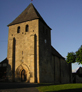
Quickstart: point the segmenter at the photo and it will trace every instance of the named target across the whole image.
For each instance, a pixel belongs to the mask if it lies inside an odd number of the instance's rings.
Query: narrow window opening
[[[47,43],[47,40],[45,38],[44,42]]]
[[[22,50],[22,54],[23,56],[23,52]]]
[[[17,33],[20,33],[20,27],[17,28]]]
[[[29,28],[27,24],[26,26],[26,32],[28,32],[28,28]]]
[[[23,59],[25,57],[22,57],[22,61]]]

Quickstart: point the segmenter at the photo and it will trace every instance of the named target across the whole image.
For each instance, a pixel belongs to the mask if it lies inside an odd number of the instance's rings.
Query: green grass
[[[41,92],[53,92],[57,91],[62,92],[82,92],[82,84],[64,84],[60,85],[46,85],[48,86],[42,85],[36,88]]]

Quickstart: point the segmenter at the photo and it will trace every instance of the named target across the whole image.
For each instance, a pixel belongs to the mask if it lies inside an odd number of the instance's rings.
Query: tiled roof
[[[36,19],[40,19],[42,21],[51,29],[46,23],[41,16],[32,3],[18,16],[13,22],[12,22],[7,26],[10,26],[16,24],[17,24],[28,21]]]

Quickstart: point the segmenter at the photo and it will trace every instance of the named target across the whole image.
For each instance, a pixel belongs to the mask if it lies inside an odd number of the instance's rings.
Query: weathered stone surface
[[[27,81],[29,78],[29,80],[32,84],[32,81],[34,84],[35,80],[35,70],[34,72],[35,68],[35,64],[34,66],[35,60],[35,40],[36,40],[36,44],[38,45],[39,44],[38,40],[39,36],[38,38],[38,19],[35,20],[26,22],[10,26],[9,27],[9,31],[8,46],[8,53],[7,57],[9,61],[9,65],[11,66],[11,70],[14,70],[12,69],[13,63],[13,58],[14,60],[13,55],[13,39],[14,37],[16,41],[15,42],[15,50],[14,48],[15,52],[15,71],[17,70],[19,66],[24,66],[22,67],[24,68],[25,66],[22,65],[24,65],[28,66],[27,67],[28,69],[29,67],[29,72],[28,76],[31,72],[32,77],[28,78],[27,77]],[[27,33],[26,31],[25,33],[25,28],[28,23],[29,28]],[[20,33],[17,33],[17,29],[19,25],[20,27]],[[38,75],[39,73],[38,66],[37,67],[37,76],[40,76]],[[36,53],[38,53],[38,46],[37,46],[36,47],[37,51]],[[38,58],[39,57],[36,57],[37,61],[39,61]],[[35,39],[35,33],[37,38],[37,39]],[[20,76],[21,78],[21,74],[20,72]],[[23,69],[19,70],[22,71]],[[16,78],[17,80],[17,75]],[[38,62],[36,63],[38,64]]]

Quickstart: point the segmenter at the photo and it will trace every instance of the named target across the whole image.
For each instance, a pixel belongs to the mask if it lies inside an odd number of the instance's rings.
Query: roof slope
[[[30,3],[30,4],[18,17],[12,22],[7,26],[9,26],[20,23],[32,20],[36,19],[40,19],[41,20],[51,29],[45,22],[41,16],[36,9],[32,3]]]
[[[56,56],[60,58],[65,59],[65,58],[60,55],[58,51],[55,50],[57,49],[54,49],[51,45],[51,53]]]
[[[8,59],[6,57],[4,60],[0,62],[0,64],[7,63],[8,65]]]
[[[82,67],[78,67],[80,68],[75,72],[78,74],[82,74]]]

